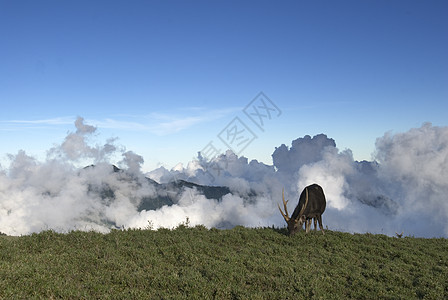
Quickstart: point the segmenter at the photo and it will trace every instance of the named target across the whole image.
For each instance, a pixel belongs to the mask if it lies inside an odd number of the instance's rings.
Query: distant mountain
[[[153,180],[148,178],[145,179],[153,186],[154,186],[157,192],[157,197],[144,197],[141,202],[138,209],[139,211],[146,210],[154,210],[159,208],[165,205],[172,205],[178,203],[183,192],[187,189],[193,189],[197,190],[200,194],[204,195],[208,199],[214,199],[221,200],[224,195],[231,193],[230,189],[228,187],[214,186],[205,186],[182,180],[174,181],[164,184],[160,184]]]
[[[154,187],[156,196],[153,195],[143,196],[138,206],[138,211],[147,210],[155,210],[160,208],[165,205],[169,206],[178,203],[183,193],[187,189],[192,189],[203,195],[208,199],[215,199],[220,201],[224,195],[231,193],[230,189],[228,187],[218,186],[205,186],[183,180],[177,180],[161,184],[147,177],[144,178],[150,186]],[[115,199],[115,191],[106,183],[102,183],[99,187],[93,184],[89,185],[89,191],[93,193],[98,193],[102,199]],[[113,171],[115,173],[120,174],[120,180],[131,181],[138,181],[138,179],[127,173],[114,165],[112,165]],[[91,165],[84,168],[84,169],[93,168],[96,166]]]

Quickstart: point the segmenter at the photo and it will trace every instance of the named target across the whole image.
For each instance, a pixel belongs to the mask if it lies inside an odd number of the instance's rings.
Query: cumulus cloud
[[[184,222],[188,219],[190,226],[203,225],[207,227],[228,228],[238,225],[253,227],[262,226],[266,226],[274,221],[271,212],[274,208],[272,201],[264,197],[259,197],[256,202],[251,203],[242,197],[230,194],[225,195],[220,201],[213,199],[207,199],[202,195],[194,191],[189,191],[184,193],[179,203],[169,206],[165,206],[158,210],[142,211],[128,222],[127,226],[143,228],[148,225],[153,228],[172,228]]]
[[[274,166],[280,171],[288,173],[296,172],[302,165],[320,161],[323,155],[322,150],[327,147],[336,147],[335,141],[324,134],[319,134],[312,138],[308,135],[302,138],[292,141],[292,146],[289,148],[284,144],[277,148],[272,155]]]
[[[28,155],[22,150],[15,155],[9,155],[10,163],[9,167],[0,172],[0,232],[13,235],[19,235],[49,229],[60,231],[67,231],[76,229],[106,232],[112,228],[122,228],[128,220],[138,212],[138,207],[143,197],[156,197],[154,187],[150,186],[144,177],[135,177],[135,173],[139,174],[142,158],[130,152],[122,153],[123,157],[124,171],[120,172],[109,163],[103,161],[107,155],[119,149],[108,142],[102,146],[93,146],[89,144],[88,137],[95,133],[96,127],[84,124],[83,118],[78,118],[75,123],[77,131],[67,135],[62,144],[54,147],[45,161],[41,162]],[[81,158],[90,158],[96,165],[85,168],[76,167],[74,163]]]
[[[107,160],[109,156],[117,151],[117,147],[114,145],[115,139],[113,138],[107,140],[105,144],[101,146],[97,145],[93,146],[89,144],[88,138],[96,132],[96,127],[89,125],[85,125],[83,117],[78,117],[75,122],[76,132],[69,133],[65,138],[62,144],[50,149],[48,153],[49,157],[55,157],[72,161],[78,161],[81,159],[93,159],[95,163]]]
[[[376,162],[358,162],[354,161],[350,151],[339,152],[334,148],[322,148],[322,160],[303,165],[300,169],[298,175],[298,183],[301,188],[313,181],[322,185],[327,195],[328,210],[325,214],[329,227],[337,228],[341,230],[362,232],[367,231],[392,235],[397,231],[419,236],[448,236],[448,202],[446,197],[448,186],[448,127],[435,127],[428,123],[419,128],[412,129],[407,132],[395,134],[387,133],[382,137],[377,139],[375,156]]]
[[[274,166],[268,166],[256,161],[249,162],[246,158],[237,156],[229,151],[210,162],[200,161],[200,166],[195,171],[179,168],[168,175],[165,169],[165,178],[171,176],[202,183],[229,186],[233,194],[247,200],[243,204],[252,211],[254,216],[261,211],[265,212],[264,217],[258,216],[259,224],[283,226],[283,219],[276,209],[276,203],[280,201],[281,190],[283,186],[290,200],[290,211],[292,211],[303,188],[311,183],[319,183],[323,188],[327,198],[327,209],[323,217],[324,223],[328,228],[352,232],[371,232],[392,235],[403,230],[407,235],[426,236],[448,236],[448,202],[446,197],[448,185],[447,167],[448,155],[448,128],[425,124],[420,128],[412,129],[407,132],[395,134],[387,133],[377,140],[375,153],[376,161],[355,161],[350,150],[340,151],[336,146],[335,141],[323,134],[314,137],[306,136],[293,141],[291,148],[281,144],[273,153]],[[258,201],[261,196],[267,199],[262,206]],[[262,209],[256,210],[253,204]]]
[[[412,227],[417,234],[423,234],[427,231],[439,232],[448,235],[448,184],[448,127],[439,127],[426,123],[422,127],[409,130],[408,132],[396,134],[387,133],[376,141],[376,158],[381,166],[379,176],[385,187],[397,200],[400,205],[400,213],[409,217],[406,221],[406,226]]]
[[[308,184],[317,183],[323,187],[327,198],[327,208],[323,216],[323,222],[329,229],[356,232],[384,233],[390,235],[403,231],[407,235],[430,237],[448,235],[448,127],[437,127],[430,124],[401,133],[387,133],[376,141],[375,161],[355,161],[350,150],[339,151],[334,140],[322,134],[313,137],[307,136],[294,140],[290,146],[280,145],[273,153],[273,166],[242,157],[228,151],[210,161],[200,156],[186,166],[179,165],[171,170],[158,169],[146,175],[162,183],[169,183],[170,189],[163,190],[141,173],[143,157],[116,144],[116,139],[110,139],[102,144],[95,143],[98,130],[79,117],[75,123],[76,131],[68,134],[61,144],[53,147],[45,161],[39,161],[22,151],[10,156],[9,167],[0,170],[0,232],[18,235],[49,229],[65,231],[76,229],[106,232],[112,228],[172,228],[188,219],[191,225],[201,224],[208,227],[229,228],[236,225],[251,226],[286,226],[277,208],[284,187],[292,212],[301,192]],[[206,186],[226,186],[229,190],[214,200],[195,184],[179,185],[183,180]],[[157,199],[158,206],[141,205],[145,199]],[[117,164],[121,171],[110,162],[111,155],[122,157]],[[88,159],[94,166],[80,168],[77,164]],[[171,202],[162,202],[169,198]]]

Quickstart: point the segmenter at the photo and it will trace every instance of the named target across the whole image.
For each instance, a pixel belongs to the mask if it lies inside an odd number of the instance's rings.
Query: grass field
[[[237,227],[231,230],[207,229],[201,226],[192,228],[181,225],[176,229],[112,231],[108,234],[75,231],[67,234],[61,234],[50,231],[19,237],[0,236],[0,299],[64,298],[69,299],[283,299],[448,299],[448,239],[393,238],[382,235],[355,234],[327,231],[324,236],[319,232],[307,234],[302,232],[293,237],[286,236],[285,229],[262,228],[256,229]]]

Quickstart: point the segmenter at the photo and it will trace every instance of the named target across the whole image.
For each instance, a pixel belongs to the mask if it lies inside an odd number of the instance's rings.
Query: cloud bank
[[[315,182],[322,186],[327,198],[327,208],[323,216],[324,226],[332,230],[379,233],[390,235],[403,232],[407,235],[430,237],[448,237],[448,127],[436,127],[429,123],[403,133],[388,133],[376,140],[375,162],[355,161],[350,150],[339,151],[334,140],[322,134],[313,137],[307,136],[294,140],[290,146],[280,145],[273,153],[273,166],[235,155],[230,150],[209,162],[200,156],[185,167],[180,165],[170,170],[160,168],[147,174],[141,172],[143,157],[116,144],[116,139],[110,139],[101,144],[95,143],[97,129],[78,118],[75,123],[76,131],[70,132],[62,142],[49,150],[46,161],[38,161],[22,150],[14,155],[9,155],[10,163],[8,167],[0,169],[0,232],[12,235],[20,235],[50,229],[63,232],[74,230],[95,230],[106,233],[112,228],[171,228],[188,220],[191,225],[201,224],[208,227],[227,228],[237,225],[256,227],[261,226],[286,226],[276,204],[281,201],[281,192],[284,187],[292,211],[303,188]],[[148,199],[166,199],[173,191],[163,190],[147,177],[162,183],[187,181],[203,185],[228,187],[231,192],[218,199],[210,199],[194,186],[181,188],[170,205],[162,203],[155,209],[142,209],[142,203]],[[122,160],[116,163],[123,171],[118,172],[110,160],[120,155]],[[78,168],[80,162],[94,167]]]

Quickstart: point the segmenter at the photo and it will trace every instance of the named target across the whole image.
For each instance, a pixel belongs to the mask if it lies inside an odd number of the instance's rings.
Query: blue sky
[[[29,154],[41,158],[54,143],[61,143],[68,131],[74,131],[74,121],[78,115],[97,128],[97,143],[116,136],[118,143],[143,156],[147,171],[161,165],[171,168],[178,162],[187,163],[211,141],[222,152],[227,147],[217,136],[237,117],[258,137],[239,154],[270,164],[274,148],[303,136],[324,133],[335,140],[340,150],[351,148],[356,159],[371,159],[376,139],[388,131],[401,132],[428,122],[438,126],[448,126],[448,1],[110,1],[0,1],[0,153],[2,165],[6,165],[5,155],[23,149]],[[266,121],[262,131],[242,110],[262,91],[280,111]]]

